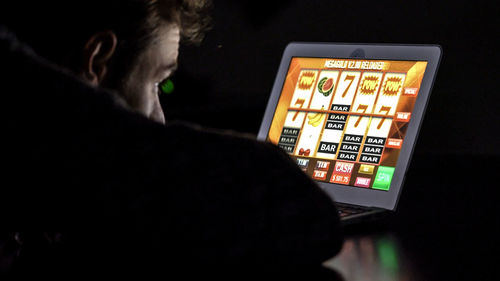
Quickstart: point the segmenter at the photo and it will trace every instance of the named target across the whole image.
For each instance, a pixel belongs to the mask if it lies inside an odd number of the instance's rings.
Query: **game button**
[[[405,88],[404,91],[404,95],[416,96],[418,92],[418,88]]]
[[[386,147],[392,148],[401,149],[403,140],[401,139],[397,139],[389,138],[387,142]]]
[[[354,165],[354,163],[342,162],[340,161],[335,163],[335,166],[330,182],[335,183],[348,185],[349,183],[353,169]]]
[[[346,175],[350,175],[352,172],[354,165],[353,163],[342,162],[340,161],[336,163],[334,171],[337,173],[341,173]]]
[[[309,163],[310,160],[309,159],[297,158],[297,160],[296,160],[298,165],[303,171],[307,170]]]
[[[330,164],[330,162],[328,161],[317,161],[315,168],[317,170],[328,171]]]
[[[372,175],[374,171],[374,167],[373,165],[369,165],[363,164],[360,166],[359,173],[363,174]]]
[[[320,180],[326,180],[327,175],[327,171],[314,170],[313,175],[313,179]]]
[[[385,191],[389,190],[395,168],[393,167],[380,166],[378,169],[374,182],[372,189],[373,188],[374,189],[385,190]]]
[[[411,113],[409,112],[397,112],[396,115],[396,119],[395,121],[403,122],[407,122],[409,121],[411,117]]]
[[[369,188],[370,186],[371,178],[357,177],[356,179],[355,186],[360,187]]]

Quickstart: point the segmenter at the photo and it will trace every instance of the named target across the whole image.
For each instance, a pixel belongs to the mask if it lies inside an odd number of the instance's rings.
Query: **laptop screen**
[[[279,146],[292,157],[303,171],[315,180],[322,182],[339,184],[356,188],[365,188],[383,191],[389,190],[400,152],[427,65],[427,61],[408,61],[292,57],[268,134],[267,140]]]

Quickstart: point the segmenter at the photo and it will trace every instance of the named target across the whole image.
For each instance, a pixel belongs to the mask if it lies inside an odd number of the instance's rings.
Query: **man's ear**
[[[104,78],[106,74],[110,60],[114,53],[117,45],[117,37],[115,33],[111,31],[105,31],[94,34],[86,43],[83,50],[82,75],[85,80],[96,86],[100,84]]]

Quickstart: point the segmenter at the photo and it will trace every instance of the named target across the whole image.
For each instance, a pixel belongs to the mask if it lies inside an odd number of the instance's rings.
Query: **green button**
[[[372,188],[374,189],[385,190],[389,190],[391,181],[394,173],[395,168],[391,167],[379,166]]]

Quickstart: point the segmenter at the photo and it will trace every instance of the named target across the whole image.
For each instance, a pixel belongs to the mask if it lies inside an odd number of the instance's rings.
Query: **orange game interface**
[[[423,61],[394,61],[350,59],[304,58],[294,57],[291,61],[267,139],[285,150],[309,176],[318,181],[379,190],[389,190],[390,184],[416,100],[427,63]]]

